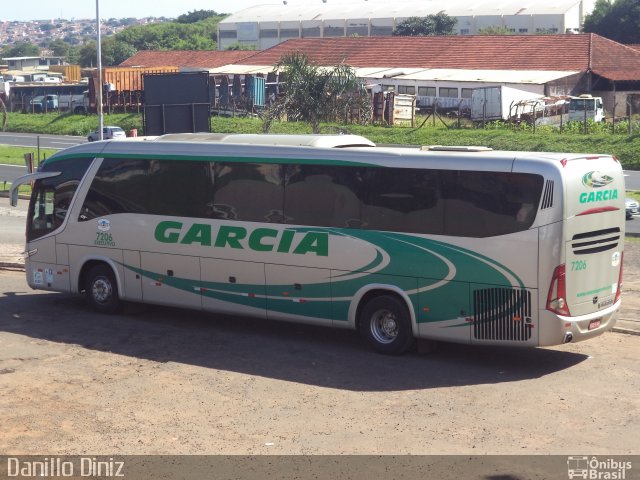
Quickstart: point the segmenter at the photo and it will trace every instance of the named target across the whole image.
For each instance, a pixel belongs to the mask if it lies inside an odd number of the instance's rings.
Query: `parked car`
[[[636,215],[640,214],[640,207],[637,201],[631,198],[626,198],[625,200],[626,214],[626,219],[630,219],[635,215]]]
[[[115,126],[104,126],[103,129],[103,140],[111,139],[120,138],[125,138],[126,134],[122,128]],[[97,129],[90,133],[87,138],[89,142],[99,140],[99,129]]]

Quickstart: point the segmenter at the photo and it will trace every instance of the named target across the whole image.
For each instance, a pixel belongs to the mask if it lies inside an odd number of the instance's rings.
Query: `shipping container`
[[[81,78],[80,67],[79,65],[53,65],[49,67],[49,72],[61,73],[64,77],[64,81],[69,82],[79,82]]]

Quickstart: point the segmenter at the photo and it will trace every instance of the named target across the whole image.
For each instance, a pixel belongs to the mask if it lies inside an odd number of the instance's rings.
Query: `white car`
[[[105,140],[110,139],[123,138],[127,137],[123,129],[117,126],[104,126],[103,129],[103,139]],[[99,140],[99,128],[88,134],[87,140],[90,142],[94,141]]]

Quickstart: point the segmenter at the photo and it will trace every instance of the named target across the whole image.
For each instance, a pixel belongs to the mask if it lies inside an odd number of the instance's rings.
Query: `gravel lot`
[[[211,315],[174,309],[134,307],[118,317],[92,314],[78,297],[28,290],[22,272],[0,271],[0,451],[6,454],[436,454],[637,454],[640,443],[640,336],[608,333],[592,341],[553,348],[522,350],[445,345],[430,355],[411,354],[392,358],[370,353],[351,332]],[[624,259],[638,261],[638,248]]]

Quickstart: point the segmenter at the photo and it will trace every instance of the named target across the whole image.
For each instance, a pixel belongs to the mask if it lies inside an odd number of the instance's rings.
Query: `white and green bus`
[[[28,284],[35,289],[81,293],[101,312],[114,312],[126,301],[175,306],[221,313],[357,329],[375,350],[385,353],[403,353],[417,338],[486,345],[547,346],[588,339],[612,328],[620,302],[625,214],[623,173],[619,162],[613,156],[492,151],[484,148],[382,148],[359,136],[174,134],[151,139],[96,142],[73,147],[49,157],[38,171],[15,182],[12,203],[17,201],[17,185],[31,180],[34,186],[28,213],[25,259]]]

